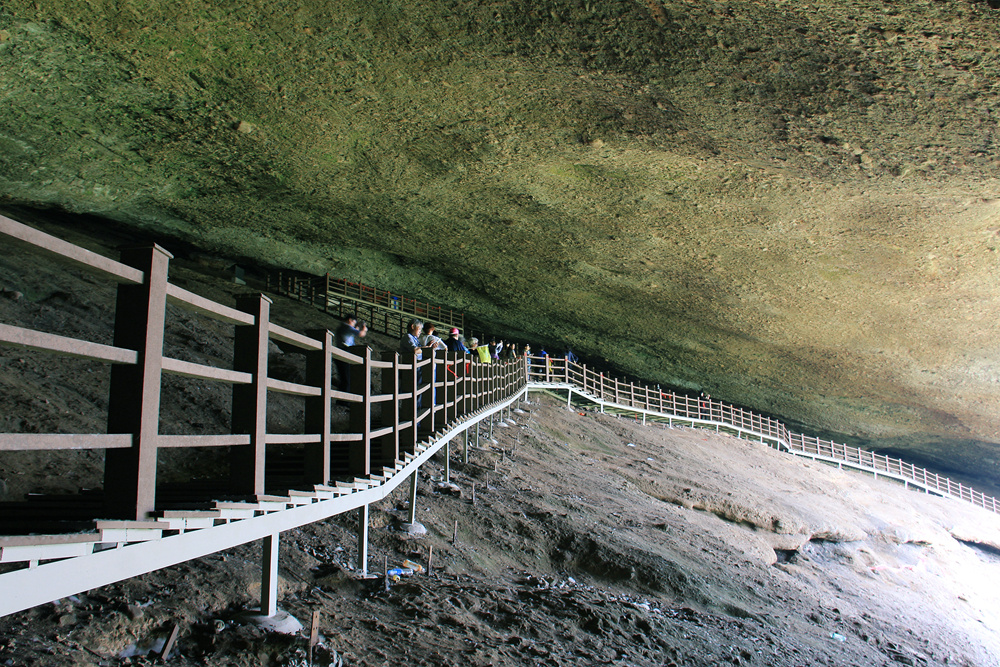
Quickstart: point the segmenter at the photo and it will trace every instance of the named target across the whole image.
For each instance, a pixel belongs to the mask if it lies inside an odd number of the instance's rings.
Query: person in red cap
[[[445,342],[447,349],[452,352],[456,352],[462,354],[466,354],[469,352],[465,345],[462,342],[460,338],[460,333],[458,328],[452,328],[450,331],[450,336]]]

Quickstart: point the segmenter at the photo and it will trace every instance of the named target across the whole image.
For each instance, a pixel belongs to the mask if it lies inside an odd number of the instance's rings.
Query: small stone
[[[410,537],[421,537],[427,535],[427,528],[418,522],[410,523],[405,522],[400,524],[399,529]]]
[[[436,492],[450,495],[461,498],[463,494],[461,488],[456,484],[449,482],[438,482],[435,486],[435,490]]]
[[[237,132],[244,134],[248,134],[252,133],[255,129],[253,125],[245,121],[241,121],[236,128]]]
[[[126,612],[128,616],[131,620],[136,621],[140,620],[144,615],[144,611],[140,606],[133,604],[129,604],[127,608]]]
[[[59,617],[58,623],[61,627],[65,627],[77,624],[77,618],[75,614],[71,613],[66,613]]]

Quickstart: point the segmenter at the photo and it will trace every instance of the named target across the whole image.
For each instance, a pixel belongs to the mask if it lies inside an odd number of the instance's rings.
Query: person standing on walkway
[[[433,346],[422,346],[420,339],[424,324],[422,321],[414,319],[409,324],[407,333],[402,336],[400,340],[399,350],[403,363],[414,364],[414,366],[422,360],[424,349],[432,349]],[[422,379],[422,368],[416,368],[416,383],[418,388],[423,384]],[[422,405],[422,395],[417,400],[417,410],[421,409]]]
[[[440,337],[435,334],[435,326],[431,321],[425,324],[420,340],[422,346],[435,350],[441,349],[442,350],[447,349],[447,347]]]
[[[458,328],[451,328],[449,338],[444,342],[449,351],[461,354],[468,354],[469,350],[462,342],[460,336],[460,332]]]
[[[355,345],[360,335],[360,331],[356,326],[358,321],[355,315],[351,314],[345,316],[343,321],[335,332],[335,343],[338,348],[346,350]],[[338,378],[338,390],[344,392],[350,392],[350,363],[339,359],[334,359],[335,365],[337,369]]]
[[[480,346],[479,343],[478,338],[471,338],[469,350],[475,360],[476,359],[483,363],[491,363],[492,359],[488,346]]]

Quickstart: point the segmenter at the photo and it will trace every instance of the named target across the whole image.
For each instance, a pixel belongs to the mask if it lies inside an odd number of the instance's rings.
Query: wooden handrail
[[[10,325],[0,324],[0,343],[15,346],[101,361],[123,364],[136,364],[138,357],[136,351],[32,330]]]
[[[0,233],[34,249],[63,257],[107,274],[131,292],[123,302],[140,309],[137,315],[119,312],[111,346],[0,323],[0,343],[111,363],[116,368],[138,368],[143,372],[115,375],[112,406],[118,416],[108,424],[135,431],[107,434],[0,434],[0,450],[103,449],[127,454],[116,458],[115,474],[105,473],[105,496],[115,499],[105,509],[105,516],[135,520],[144,519],[155,506],[156,448],[229,447],[235,455],[231,476],[233,493],[263,493],[266,487],[265,448],[269,446],[305,445],[307,458],[304,475],[323,485],[335,474],[369,475],[373,465],[387,464],[412,451],[425,428],[430,432],[449,415],[452,422],[468,412],[465,406],[480,405],[511,397],[524,388],[525,379],[500,385],[496,368],[487,377],[475,371],[476,382],[429,381],[435,373],[465,368],[456,358],[427,358],[417,364],[401,363],[397,354],[386,360],[372,360],[370,349],[345,351],[332,347],[330,332],[300,333],[270,322],[269,298],[252,296],[239,301],[236,308],[219,304],[166,281],[169,254],[159,248],[129,251],[127,262],[115,262],[0,216]],[[160,378],[163,373],[234,385],[232,434],[164,435],[157,434]],[[166,302],[235,326],[234,368],[221,368],[164,356],[158,352],[167,322]],[[302,433],[274,434],[266,432],[266,405],[268,392],[288,393],[306,400],[307,425]],[[307,354],[307,378],[305,384],[267,377],[267,339],[296,346]],[[369,310],[369,327],[391,335],[399,332],[409,317],[405,312],[383,313]],[[329,371],[335,358],[353,368],[352,393],[333,390]],[[329,409],[335,399],[349,404],[350,433],[330,433]],[[437,306],[400,298],[409,310],[426,314],[435,321],[462,322]],[[365,287],[357,295],[394,304],[392,296]],[[377,403],[387,424],[372,429],[371,414]],[[383,395],[373,395],[371,374],[381,374]],[[301,298],[314,297],[299,284],[297,291]],[[141,412],[142,420],[129,420]]]
[[[144,283],[145,275],[141,270],[113,260],[57,238],[4,216],[0,214],[0,235],[29,247],[43,250],[50,254],[72,262],[90,270],[105,274],[120,283],[137,285]]]

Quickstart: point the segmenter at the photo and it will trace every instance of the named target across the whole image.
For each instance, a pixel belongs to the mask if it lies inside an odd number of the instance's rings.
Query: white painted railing
[[[694,426],[731,430],[743,436],[758,438],[790,453],[853,468],[896,479],[929,492],[960,499],[996,513],[1000,513],[997,499],[955,481],[901,460],[856,447],[791,432],[781,421],[713,399],[689,396],[611,377],[579,364],[556,358],[536,356],[528,359],[528,389],[559,388],[574,392],[601,406],[650,417],[688,423]]]

